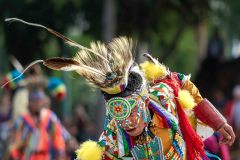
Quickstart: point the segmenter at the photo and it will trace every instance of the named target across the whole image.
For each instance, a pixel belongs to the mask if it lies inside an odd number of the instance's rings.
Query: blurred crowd
[[[67,160],[75,159],[75,151],[81,142],[91,139],[96,140],[97,134],[96,127],[86,110],[86,107],[79,103],[72,107],[72,113],[71,117],[65,117],[60,119],[54,111],[52,104],[60,104],[59,102],[65,98],[66,94],[66,88],[60,79],[56,77],[49,78],[43,76],[38,65],[25,74],[25,77],[21,77],[16,81],[11,82],[1,89],[0,96],[0,160],[14,160],[29,159],[40,160],[44,159]],[[15,70],[2,77],[2,85],[14,77],[21,74]],[[57,108],[61,106],[53,106]],[[53,101],[59,101],[56,103]]]

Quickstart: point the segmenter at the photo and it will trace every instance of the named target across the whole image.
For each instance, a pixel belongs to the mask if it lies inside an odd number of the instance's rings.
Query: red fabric
[[[189,122],[187,117],[182,108],[176,98],[177,107],[177,111],[179,122],[180,127],[183,137],[184,140],[186,144],[187,152],[187,160],[191,160],[202,159],[198,156],[205,157],[203,158],[207,159],[207,157],[204,152],[203,145],[203,143],[200,138],[191,126]],[[175,97],[178,97],[178,93],[181,89],[181,82],[179,78],[178,77],[177,73],[170,73],[172,74],[168,77],[162,80],[158,81],[159,82],[163,82],[169,85],[173,90]]]
[[[178,103],[177,107],[177,111],[179,119],[180,128],[183,136],[183,138],[186,144],[187,150],[187,159],[191,160],[196,159],[197,156],[206,157],[203,147],[203,143],[200,138],[197,134],[193,129],[190,124],[187,117],[182,108]],[[197,158],[200,159],[200,157]]]

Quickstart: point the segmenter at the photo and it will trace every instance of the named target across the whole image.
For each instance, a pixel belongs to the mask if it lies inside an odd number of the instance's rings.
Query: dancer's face
[[[107,106],[108,112],[112,118],[116,121],[119,126],[123,129],[131,136],[136,136],[140,135],[147,124],[145,124],[144,119],[142,113],[145,117],[146,111],[146,107],[145,103],[146,103],[140,95],[134,94],[127,97],[118,97],[110,99],[107,103]]]
[[[119,121],[120,126],[131,136],[136,136],[140,135],[143,131],[146,125],[143,119],[143,116],[141,111],[145,105],[143,104],[144,102],[140,105],[142,106],[136,106],[132,109],[130,114],[129,117],[128,117],[124,120]]]
[[[43,99],[38,99],[34,100],[30,100],[29,103],[29,107],[30,111],[34,114],[38,114],[43,107],[44,105],[45,107],[45,100]]]
[[[29,93],[31,94],[29,100],[29,109],[32,114],[34,114],[38,115],[40,113],[41,109],[49,106],[49,100],[47,96],[42,92],[37,92],[33,93]]]

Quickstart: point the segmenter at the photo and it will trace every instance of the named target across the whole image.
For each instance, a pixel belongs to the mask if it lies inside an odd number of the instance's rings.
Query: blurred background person
[[[39,88],[36,86],[31,86],[29,90],[29,94],[28,99],[29,99],[28,112],[22,114],[20,118],[17,121],[16,126],[16,130],[12,142],[10,146],[10,159],[31,159],[38,160],[65,159],[65,144],[61,124],[56,115],[52,111],[48,109],[49,105],[49,99],[44,92],[43,89]]]
[[[9,120],[10,118],[11,120],[11,94],[9,90],[3,90],[2,94],[0,96],[0,122],[4,122]]]
[[[56,102],[53,109],[60,109],[62,100],[66,97],[66,89],[65,85],[61,79],[57,77],[48,77],[44,76],[39,65],[35,65],[28,70],[25,74],[15,81],[12,81],[5,86],[1,97],[2,98],[0,112],[0,120],[1,118],[0,125],[1,140],[0,151],[1,159],[8,159],[7,148],[9,148],[9,143],[12,131],[13,131],[13,124],[19,121],[19,117],[21,117],[25,114],[29,112],[29,91],[28,86],[29,84],[33,86],[35,85],[47,90],[50,95],[51,95],[51,99],[46,96],[45,103],[49,105],[45,105],[44,109],[45,108],[52,108],[52,104],[50,105],[50,102]],[[62,130],[62,134],[66,145],[66,159],[71,158],[69,159],[74,159],[73,157],[74,153],[73,152],[78,144],[74,137],[72,137],[66,129],[61,125]],[[13,70],[5,75],[2,79],[2,85],[21,74],[21,72],[17,70]]]
[[[232,94],[233,96],[232,100],[231,100],[226,104],[225,111],[225,115],[230,124],[232,124],[233,128],[236,133],[236,135],[239,135],[240,133],[240,117],[239,119],[240,111],[240,85],[238,85],[234,87],[233,90]]]
[[[240,151],[239,153],[240,147],[240,139],[239,141],[240,135],[240,85],[238,84],[233,88],[232,95],[232,99],[227,102],[225,109],[225,116],[230,124],[232,125],[236,136],[236,140],[232,148],[231,147],[233,154],[233,158],[239,159],[240,157]]]
[[[221,36],[218,28],[215,28],[212,34],[208,43],[207,52],[207,59],[208,59],[213,63],[219,63],[222,59],[223,61],[224,55],[224,42],[222,36]]]
[[[211,98],[212,102],[216,107],[220,113],[224,114],[224,109],[226,105],[227,101],[227,97],[225,95],[222,90],[217,87],[216,86],[213,90],[212,88]]]
[[[11,95],[10,90],[4,89],[0,95],[0,159],[4,159],[6,155],[8,142],[10,137],[13,125],[13,122],[11,114],[12,112],[11,99]]]

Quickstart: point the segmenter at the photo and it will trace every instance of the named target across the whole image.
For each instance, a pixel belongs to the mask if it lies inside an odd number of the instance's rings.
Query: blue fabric
[[[207,150],[206,153],[206,154],[209,159],[210,160],[220,160],[222,159],[217,156],[213,154],[208,152]]]

